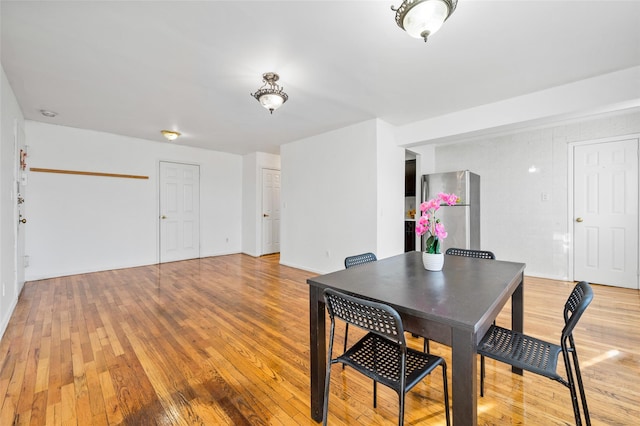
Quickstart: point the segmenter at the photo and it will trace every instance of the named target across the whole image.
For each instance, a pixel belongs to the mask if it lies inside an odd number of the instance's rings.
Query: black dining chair
[[[345,258],[344,263],[345,269],[348,269],[352,267],[357,266],[371,262],[377,261],[377,256],[373,253],[369,252],[367,253],[350,256]],[[348,339],[348,330],[350,324],[346,323],[345,327],[344,348],[345,353],[347,349]],[[343,367],[344,370],[344,364]]]
[[[326,373],[323,413],[323,425],[327,425],[331,366],[336,363],[345,364],[373,380],[373,407],[377,406],[377,382],[393,389],[399,396],[399,409],[398,424],[402,426],[404,422],[405,395],[409,391],[438,366],[442,367],[445,410],[447,426],[450,422],[447,378],[445,360],[438,356],[408,348],[406,343],[402,321],[397,311],[388,305],[359,298],[327,288],[324,292],[324,299],[331,321]],[[367,334],[341,355],[333,358],[333,347],[336,318],[367,331]]]
[[[357,266],[378,260],[374,253],[367,253],[346,257],[344,261],[345,269],[349,269],[350,267]],[[348,341],[348,329],[349,325],[348,322],[345,326],[344,351],[348,350],[347,349]],[[424,343],[423,348],[424,352],[429,352],[429,340],[426,338],[424,338]],[[419,338],[420,336],[412,334],[413,337]],[[344,363],[343,368],[344,370]]]
[[[495,260],[495,256],[493,252],[484,250],[465,249],[457,248],[450,248],[446,250],[445,254],[450,255],[467,257],[483,259]],[[480,387],[480,395],[484,397],[484,388],[485,366],[485,361],[484,356],[481,356]],[[495,321],[494,319],[493,325],[495,325]]]
[[[583,280],[575,286],[564,306],[564,325],[561,335],[560,346],[521,333],[493,325],[484,336],[478,346],[478,353],[488,357],[554,380],[569,388],[572,401],[576,425],[582,425],[579,403],[577,399],[576,380],[579,389],[586,425],[590,425],[590,420],[584,388],[579,366],[577,353],[573,336],[573,330],[584,312],[593,299],[593,292],[591,286]],[[558,358],[561,353],[563,358],[566,372],[566,380],[557,371]]]

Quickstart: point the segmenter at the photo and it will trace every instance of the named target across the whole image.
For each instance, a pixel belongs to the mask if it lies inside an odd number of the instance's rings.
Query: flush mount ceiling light
[[[396,12],[395,18],[397,25],[403,29],[411,36],[415,38],[423,38],[426,43],[428,36],[438,31],[448,17],[452,14],[455,9],[457,4],[457,0],[404,0],[402,4],[397,9],[392,6],[391,9]]]
[[[181,134],[180,132],[167,130],[161,130],[162,135],[167,139],[170,141],[172,141],[178,138]]]
[[[42,109],[38,111],[42,114],[40,115],[42,115],[49,118],[54,118],[58,115],[56,112],[48,110]]]
[[[273,72],[263,73],[263,86],[254,93],[250,95],[258,100],[263,107],[269,110],[271,114],[288,100],[288,95],[283,90],[283,88],[276,83],[279,79],[279,75]]]

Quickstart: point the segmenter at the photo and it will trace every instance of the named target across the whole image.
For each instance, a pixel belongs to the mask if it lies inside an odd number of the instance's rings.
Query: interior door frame
[[[568,207],[567,216],[568,238],[568,279],[574,282],[574,270],[575,264],[574,259],[575,253],[574,218],[574,148],[580,146],[606,143],[632,139],[636,139],[640,141],[640,133],[623,135],[568,143]],[[639,270],[637,276],[640,272],[640,211],[638,217],[638,228],[637,266]],[[640,169],[637,173],[639,197],[640,201]],[[640,286],[640,278],[638,278],[637,286]]]
[[[15,118],[13,131],[14,141],[14,156],[13,179],[11,191],[12,193],[14,224],[13,231],[15,257],[13,267],[13,279],[14,293],[17,297],[24,284],[26,256],[25,247],[25,224],[18,221],[25,218],[20,215],[27,207],[18,202],[18,197],[23,196],[25,191],[25,182],[23,180],[26,171],[22,170],[21,161],[21,151],[24,150],[26,156],[27,149],[24,122]]]

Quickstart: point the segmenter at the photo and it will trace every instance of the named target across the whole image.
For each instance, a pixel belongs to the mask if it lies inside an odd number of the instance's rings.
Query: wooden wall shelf
[[[112,173],[92,172],[84,171],[64,170],[56,169],[40,168],[36,168],[32,167],[29,171],[36,172],[48,173],[69,174],[90,176],[113,177],[117,178],[140,179],[149,179],[149,177],[141,175],[117,174]]]

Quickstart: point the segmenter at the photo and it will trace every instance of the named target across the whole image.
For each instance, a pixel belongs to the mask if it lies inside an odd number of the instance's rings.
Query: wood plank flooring
[[[309,327],[307,278],[314,274],[280,265],[278,255],[255,258],[244,255],[225,256],[27,282],[0,346],[0,425],[316,425],[309,417]],[[640,292],[594,285],[595,297],[575,332],[593,425],[636,425],[640,416]],[[509,367],[487,359],[486,396],[479,399],[479,425],[562,425],[574,423],[568,390],[557,383],[526,373],[523,377],[511,374]],[[378,409],[372,408],[371,383],[352,370],[335,367],[331,387],[329,425],[379,425],[396,423],[398,409],[396,394],[379,386]],[[556,342],[560,337],[562,306],[574,283],[525,278],[525,332]],[[441,378],[436,374],[408,393],[405,424],[444,424]],[[432,351],[450,360],[449,348],[432,342]],[[497,321],[506,327],[510,322],[509,302]],[[422,339],[411,339],[410,345],[420,349]],[[354,328],[349,337],[355,340],[358,333]]]

